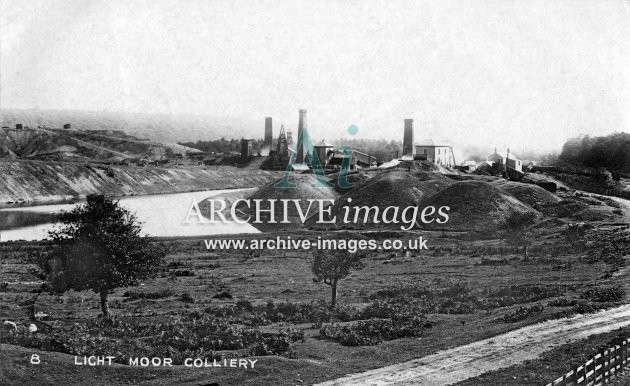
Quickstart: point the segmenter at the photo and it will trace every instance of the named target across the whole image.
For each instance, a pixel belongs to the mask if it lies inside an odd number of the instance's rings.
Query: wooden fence
[[[630,366],[629,349],[630,344],[627,338],[621,345],[617,345],[598,354],[579,367],[570,371],[563,376],[545,386],[563,386],[582,385],[587,386],[594,385],[594,386],[606,384],[614,375],[619,373],[629,366]]]

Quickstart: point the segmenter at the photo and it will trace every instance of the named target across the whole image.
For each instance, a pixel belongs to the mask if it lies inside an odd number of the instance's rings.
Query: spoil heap
[[[379,173],[372,178],[359,183],[356,187],[339,198],[332,210],[332,215],[337,217],[336,227],[358,229],[368,229],[377,226],[384,226],[396,228],[401,226],[394,224],[375,224],[373,215],[368,216],[370,221],[345,224],[341,221],[345,212],[344,207],[378,207],[381,212],[389,206],[399,207],[401,212],[407,206],[418,206],[422,201],[449,186],[454,182],[439,174],[420,171],[407,171],[399,169],[391,169]],[[314,215],[307,223],[309,227],[322,228],[335,227],[333,224],[316,224],[317,219]],[[354,210],[351,210],[349,218],[353,218]]]
[[[446,224],[431,223],[423,226],[422,228],[433,229],[489,230],[498,229],[509,215],[515,212],[522,212],[533,211],[530,207],[512,195],[494,186],[490,183],[479,181],[463,181],[455,183],[422,202],[422,206],[433,206],[437,208],[448,205],[450,218]]]
[[[384,208],[391,205],[398,206],[404,206],[417,205],[423,200],[431,196],[453,183],[439,174],[414,171],[409,172],[398,169],[393,170],[383,172],[362,184],[358,185],[355,189],[340,198],[339,203],[346,206],[348,197],[352,200],[351,204],[354,206],[361,206],[365,205],[370,206],[376,205]]]
[[[536,185],[507,181],[502,179],[494,182],[493,185],[510,194],[531,207],[538,210],[543,210],[552,206],[560,202],[560,198],[554,194]]]
[[[244,216],[252,216],[250,223],[261,231],[294,230],[301,228],[302,224],[298,210],[293,203],[289,203],[287,213],[287,219],[292,223],[288,224],[280,224],[279,222],[283,220],[284,210],[281,202],[275,202],[275,219],[279,224],[269,224],[269,213],[264,211],[270,209],[270,204],[268,200],[274,199],[279,200],[291,200],[295,199],[300,200],[301,207],[303,212],[307,217],[317,213],[319,209],[319,205],[317,201],[313,202],[311,206],[310,211],[306,213],[309,205],[308,200],[338,200],[339,195],[333,188],[316,188],[312,186],[318,181],[314,174],[301,174],[293,173],[288,180],[295,184],[296,188],[275,188],[274,185],[278,180],[266,184],[249,196],[251,204],[249,209],[246,205],[241,203],[237,208]],[[254,200],[261,199],[261,212],[260,219],[263,224],[253,224],[254,218]]]

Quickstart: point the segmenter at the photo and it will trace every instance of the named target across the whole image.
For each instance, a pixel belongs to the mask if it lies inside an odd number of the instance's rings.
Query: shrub
[[[277,334],[263,334],[261,341],[255,344],[250,351],[252,355],[258,356],[273,355],[279,355],[288,352],[292,343],[299,341],[305,341],[304,332],[289,329],[288,331]]]
[[[503,318],[504,322],[511,323],[517,322],[525,319],[534,313],[538,313],[544,311],[544,307],[541,305],[536,304],[536,305],[529,307],[519,307],[516,311],[505,314]]]
[[[55,351],[75,355],[114,355],[118,363],[128,363],[128,357],[172,357],[174,364],[182,364],[184,359],[188,357],[201,356],[220,359],[219,350],[238,350],[245,349],[256,355],[285,355],[289,352],[291,343],[304,339],[302,331],[290,331],[276,333],[262,332],[257,329],[232,326],[229,321],[221,320],[209,315],[196,315],[175,318],[162,322],[149,319],[143,323],[134,318],[113,320],[101,319],[80,324],[76,323],[66,330],[43,330],[35,334],[29,333],[25,328],[12,333],[0,335],[0,342],[49,351]]]
[[[342,327],[337,324],[331,324],[323,326],[320,330],[320,335],[327,338],[339,341],[342,345],[351,346],[356,346],[375,345],[385,340],[392,340],[407,337],[416,337],[421,335],[423,329],[432,326],[422,315],[407,319],[372,319],[363,321],[359,321],[356,325]]]
[[[195,272],[191,270],[176,270],[171,273],[173,276],[182,277],[188,277],[195,276]]]
[[[232,299],[233,297],[229,290],[225,290],[213,296],[213,298],[220,299]]]
[[[546,304],[550,307],[564,307],[575,306],[579,304],[581,302],[577,301],[579,300],[562,297],[562,298],[553,299]]]
[[[191,294],[187,292],[180,294],[180,300],[185,303],[194,303],[194,299],[191,295]]]
[[[249,312],[253,311],[253,306],[251,302],[245,299],[240,299],[236,302],[236,306],[239,310],[243,310]]]
[[[608,303],[597,303],[586,301],[580,301],[572,310],[576,313],[583,314],[592,313],[596,312],[602,309],[604,309],[608,307]]]
[[[599,287],[590,289],[581,294],[581,298],[594,302],[614,302],[622,300],[625,296],[625,290],[619,286],[613,287]]]

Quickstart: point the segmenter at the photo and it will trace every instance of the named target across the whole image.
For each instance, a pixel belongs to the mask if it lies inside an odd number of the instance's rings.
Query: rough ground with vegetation
[[[17,323],[15,328],[3,324],[1,374],[15,384],[26,371],[32,381],[79,384],[89,372],[72,364],[73,355],[115,355],[120,382],[140,381],[155,384],[214,382],[234,384],[313,384],[447,352],[525,328],[542,332],[531,336],[534,343],[547,339],[544,321],[563,320],[548,325],[569,323],[566,318],[580,316],[598,323],[582,331],[584,337],[599,331],[597,310],[626,310],[630,292],[630,205],[624,200],[562,188],[556,195],[531,184],[509,183],[490,176],[442,175],[416,164],[377,172],[352,175],[367,203],[406,201],[397,205],[452,205],[452,218],[446,226],[421,228],[406,232],[391,228],[376,229],[369,224],[355,229],[315,231],[296,228],[266,234],[238,236],[244,239],[281,236],[299,238],[388,239],[411,240],[424,236],[430,249],[405,253],[380,250],[368,252],[363,266],[339,281],[337,308],[329,308],[330,289],[312,274],[313,253],[301,251],[206,250],[203,238],[154,239],[168,250],[165,262],[156,278],[145,280],[137,287],[118,288],[109,298],[112,320],[100,318],[99,297],[90,291],[68,292],[61,297],[40,292],[40,282],[32,271],[34,259],[44,256],[52,249],[48,241],[0,243],[0,307],[3,319]],[[189,357],[218,359],[246,357],[259,360],[257,368],[240,371],[186,368],[181,364]],[[512,213],[532,213],[533,223],[527,226],[527,255],[522,245],[513,243],[503,228]],[[152,369],[126,367],[130,357],[173,357],[174,368]],[[313,175],[298,176],[300,186],[291,198],[312,198]],[[36,353],[53,365],[42,375],[28,366],[28,355]],[[253,194],[260,198],[283,198],[269,184]],[[112,381],[106,368],[97,369],[95,385]],[[517,352],[501,366],[511,366],[521,361]],[[352,193],[331,191],[323,198],[334,198]],[[406,182],[398,192],[394,188],[401,179],[418,179]],[[34,333],[27,328],[31,322],[38,327]],[[570,341],[555,341],[548,348]]]
[[[19,329],[2,333],[4,363],[20,363],[23,368],[27,353],[37,353],[60,366],[46,370],[46,379],[79,384],[86,371],[75,367],[70,372],[61,353],[72,355],[115,355],[122,365],[131,356],[171,356],[177,366],[172,369],[144,369],[124,367],[119,376],[122,381],[133,378],[157,384],[214,380],[220,383],[259,384],[310,384],[427,356],[541,322],[616,307],[628,302],[629,284],[630,227],[622,222],[592,221],[587,228],[569,226],[581,212],[567,209],[561,201],[540,229],[526,262],[520,251],[481,231],[455,232],[442,230],[422,233],[429,241],[430,250],[405,256],[376,251],[368,256],[365,268],[340,281],[339,306],[334,310],[328,309],[329,289],[312,278],[310,253],[292,251],[280,252],[207,251],[201,239],[158,240],[170,250],[160,276],[137,287],[121,288],[111,295],[110,306],[115,318],[110,322],[99,318],[99,297],[90,292],[69,292],[65,296],[39,295],[35,304],[38,332],[28,333],[28,311],[39,285],[29,271],[31,257],[49,250],[46,242],[15,242],[1,244],[3,281],[0,296],[3,318],[17,322]],[[257,369],[238,372],[190,369],[180,366],[184,358],[200,356],[212,358],[252,357],[260,360]],[[383,234],[366,233],[369,237],[411,239],[421,233],[389,231]],[[591,197],[564,197],[571,205],[599,207]],[[109,373],[99,368],[95,384],[105,383]],[[291,232],[284,235],[315,238],[317,234]],[[18,373],[5,367],[2,373],[16,378]]]

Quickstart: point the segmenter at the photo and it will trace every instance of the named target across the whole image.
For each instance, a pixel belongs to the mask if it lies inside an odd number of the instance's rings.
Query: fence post
[[[596,354],[593,358],[593,384],[596,385],[597,383],[597,356]],[[601,372],[601,367],[600,370]]]
[[[602,380],[604,384],[606,384],[608,380],[610,373],[609,375],[610,359],[610,351],[606,350],[603,355],[604,359],[604,364],[603,369],[604,371]]]
[[[584,374],[584,379],[582,380],[585,385],[586,385],[586,364],[585,362],[582,366],[582,374]],[[577,385],[578,381],[581,378],[578,376],[576,376],[577,380],[576,378],[575,382]]]

